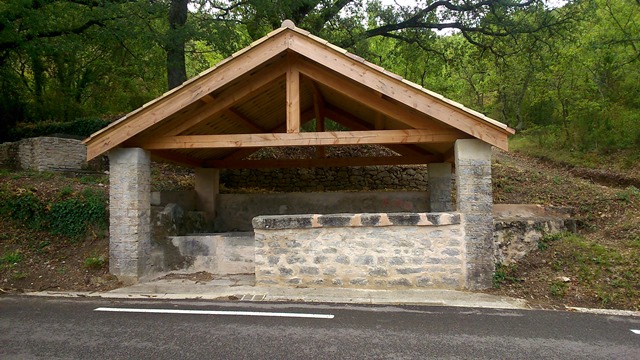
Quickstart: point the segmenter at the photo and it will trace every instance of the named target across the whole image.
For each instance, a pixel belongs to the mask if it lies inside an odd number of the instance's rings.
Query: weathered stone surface
[[[8,143],[0,144],[0,167],[15,169],[43,171],[69,171],[85,169],[87,167],[86,154],[86,147],[80,140],[55,137],[38,137],[32,138],[24,139],[14,143]]]
[[[491,182],[491,145],[476,139],[463,139],[456,141],[454,146],[455,154],[457,197],[457,210],[463,214],[465,252],[466,256],[466,287],[470,289],[483,289],[491,286],[494,269],[494,264],[491,259],[490,250],[493,244],[493,221],[492,212],[493,202]],[[451,262],[456,259],[448,258],[443,263]]]
[[[363,214],[335,214],[325,215],[309,214],[256,216],[252,221],[254,229],[276,230],[287,229],[299,229],[333,227],[375,227],[398,226],[415,226],[420,227],[424,226],[455,225],[460,224],[461,218],[460,213],[394,213],[370,214],[367,213]],[[439,230],[435,230],[441,232],[434,232],[434,236],[443,233]],[[289,244],[296,244],[294,239]],[[287,245],[287,247],[295,247],[295,245]]]
[[[452,198],[452,169],[450,163],[428,164],[428,181],[430,204],[430,212],[444,212],[453,211],[454,209]]]
[[[295,169],[229,169],[221,172],[221,180],[227,188],[260,188],[269,189],[278,192],[340,191],[349,190],[386,190],[390,189],[426,191],[427,183],[427,166],[370,166],[371,167]]]
[[[530,252],[538,248],[540,240],[545,236],[565,231],[575,231],[575,221],[567,218],[541,218],[501,218],[495,219],[495,224],[493,240],[494,260],[496,263],[511,264],[516,262]]]
[[[364,214],[359,221],[365,226],[377,224],[380,220],[380,213],[408,212],[413,213],[421,213],[429,211],[429,198],[426,192],[416,191],[394,192],[347,192],[287,193],[219,194],[216,198],[216,212],[215,227],[217,232],[242,231],[253,231],[252,219],[257,216],[274,215],[324,214]],[[333,224],[339,226],[345,223],[338,223],[334,221],[347,221],[339,215],[327,215],[327,218],[318,218],[319,224],[323,226],[332,226],[325,221],[333,221]]]
[[[413,223],[427,219],[424,215],[416,216],[395,217],[381,214],[375,226],[362,226],[361,222],[353,221],[356,215],[343,215],[335,218],[352,220],[345,226],[320,226],[317,221],[311,221],[316,227],[296,227],[288,229],[255,228],[256,235],[264,238],[264,242],[271,244],[275,242],[280,245],[264,247],[265,254],[256,253],[257,278],[269,279],[282,286],[340,286],[360,288],[401,288],[423,286],[447,288],[461,288],[465,286],[466,263],[464,257],[464,242],[462,224],[413,226],[393,225],[390,220],[402,223],[408,218]],[[275,252],[285,247],[289,252],[286,258],[287,272],[276,271],[278,266],[269,261],[270,257],[281,256]],[[447,220],[442,222],[450,223],[453,216],[445,213]],[[271,274],[259,270],[274,267]],[[285,222],[296,226],[300,226],[299,222]],[[386,220],[385,226],[377,225]],[[342,224],[348,221],[340,220]]]
[[[148,152],[137,148],[118,148],[109,152],[110,166],[110,200],[109,204],[111,216],[110,221],[110,273],[128,281],[135,282],[148,271],[146,263],[150,258],[151,253],[150,206],[150,157]],[[126,214],[126,216],[118,216],[118,214]]]

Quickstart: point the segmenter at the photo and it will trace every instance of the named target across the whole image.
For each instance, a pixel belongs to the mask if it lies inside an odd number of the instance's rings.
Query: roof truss
[[[342,166],[425,163],[450,159],[451,144],[458,139],[474,137],[506,150],[508,136],[512,131],[485,119],[481,115],[424,90],[362,59],[295,28],[278,30],[183,86],[144,106],[86,140],[89,160],[117,146],[138,146],[149,150],[158,158],[193,166],[230,167],[275,167]],[[400,155],[375,158],[326,159],[324,146],[375,144],[385,145]],[[281,160],[243,160],[249,155],[263,147],[282,147],[287,146],[315,146],[315,159]],[[255,99],[282,87],[283,95],[282,118],[277,125],[273,119],[278,114],[268,110],[264,115],[270,121],[262,121],[251,108]],[[351,131],[325,131],[325,119],[330,119],[347,127]],[[304,132],[301,125],[316,118],[315,132]],[[325,97],[326,93],[333,94],[330,99]],[[221,152],[215,149],[235,150]],[[232,126],[224,121],[234,122]]]

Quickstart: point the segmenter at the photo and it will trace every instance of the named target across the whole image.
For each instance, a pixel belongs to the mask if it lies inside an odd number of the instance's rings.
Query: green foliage
[[[550,243],[557,241],[563,238],[566,234],[560,233],[556,233],[554,234],[548,234],[544,236],[538,241],[538,245],[537,247],[539,251],[543,251],[547,249],[550,245]]]
[[[33,228],[40,228],[45,220],[46,206],[33,192],[24,189],[14,194],[6,190],[0,191],[0,214],[22,222]]]
[[[9,252],[0,257],[0,267],[4,266],[9,267],[11,267],[16,264],[20,263],[23,259],[22,255],[21,253],[16,251],[17,252]]]
[[[97,118],[79,118],[73,121],[63,122],[45,121],[34,123],[21,123],[11,130],[9,134],[9,139],[15,141],[23,138],[27,138],[60,134],[69,135],[84,138],[108,125],[109,121],[104,120]]]
[[[107,200],[105,194],[88,189],[78,194],[74,194],[69,187],[61,189],[58,197],[50,202],[46,202],[37,197],[33,192],[26,190],[19,191],[14,193],[6,190],[0,192],[0,214],[21,222],[32,228],[45,230],[54,235],[62,235],[67,236],[74,240],[79,240],[90,229],[107,229],[108,223]]]
[[[559,280],[555,280],[550,283],[550,289],[549,289],[552,296],[559,297],[564,297],[566,293],[568,286],[565,282]]]
[[[496,263],[495,268],[493,279],[493,288],[499,288],[503,285],[521,282],[522,280],[514,275],[517,273],[517,268],[516,264],[506,265],[500,263]]]
[[[106,262],[104,258],[101,256],[93,256],[86,258],[84,261],[84,266],[89,269],[96,270],[100,269],[104,266]]]
[[[618,192],[617,196],[618,200],[624,201],[626,202],[630,202],[634,199],[640,199],[640,189],[639,189],[634,186],[630,186],[625,189],[619,192]]]
[[[106,206],[106,198],[100,193],[87,190],[76,197],[71,197],[60,200],[52,204],[48,212],[49,230],[53,235],[64,235],[74,238],[78,238],[86,233],[88,227],[93,226],[100,228],[106,228],[108,216]]]

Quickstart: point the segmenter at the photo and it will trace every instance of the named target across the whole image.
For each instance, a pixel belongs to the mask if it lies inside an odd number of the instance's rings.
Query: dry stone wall
[[[463,288],[465,283],[465,249],[461,215],[457,213],[412,213],[384,214],[293,215],[289,216],[263,216],[254,218],[256,283],[261,285],[327,287],[373,288],[377,289],[422,287],[456,289]]]
[[[24,139],[17,142],[0,144],[0,167],[14,169],[44,171],[67,170],[78,170],[86,167],[86,147],[80,140],[52,137],[39,137],[35,138]]]
[[[427,166],[372,166],[370,167],[334,168],[271,169],[228,169],[221,172],[221,183],[228,188],[258,188],[271,190],[277,192],[339,191],[360,190],[383,190],[387,189],[402,190],[420,190],[424,191],[427,187]]]

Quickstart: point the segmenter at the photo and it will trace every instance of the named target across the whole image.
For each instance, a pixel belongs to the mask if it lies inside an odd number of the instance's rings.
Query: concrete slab
[[[253,286],[250,276],[240,276],[209,281],[197,281],[185,279],[165,279],[142,283],[102,293],[78,293],[46,292],[30,293],[30,295],[51,296],[118,298],[141,299],[145,298],[164,299],[202,299],[228,301],[253,301],[282,302],[286,301],[314,303],[340,303],[394,305],[404,304],[409,305],[444,306],[510,309],[528,309],[527,303],[523,300],[478,293],[448,290],[371,290],[338,288],[334,289],[326,288],[292,288],[257,286]]]

